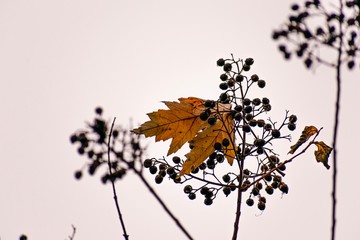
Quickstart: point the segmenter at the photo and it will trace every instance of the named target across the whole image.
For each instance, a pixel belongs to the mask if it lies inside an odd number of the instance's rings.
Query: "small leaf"
[[[306,126],[302,132],[302,133],[297,143],[290,147],[292,149],[288,152],[292,154],[301,146],[301,145],[307,141],[310,137],[318,132],[318,129],[316,127],[312,126]]]
[[[327,169],[331,168],[330,167],[328,164],[328,159],[330,154],[332,150],[332,148],[326,145],[324,142],[320,141],[321,142],[314,142],[314,143],[318,148],[319,149],[314,152],[317,162],[322,162]]]

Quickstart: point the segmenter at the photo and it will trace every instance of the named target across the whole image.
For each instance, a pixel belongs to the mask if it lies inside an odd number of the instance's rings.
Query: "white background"
[[[72,175],[85,161],[69,142],[69,135],[93,118],[95,106],[103,106],[108,120],[117,117],[117,123],[127,126],[131,118],[135,124],[147,121],[146,113],[164,107],[159,101],[191,96],[215,99],[220,92],[218,87],[221,69],[216,67],[216,60],[221,57],[228,58],[232,52],[236,58],[254,57],[255,63],[251,71],[267,81],[267,87],[255,93],[270,98],[274,110],[269,114],[272,118],[282,120],[286,109],[297,114],[299,122],[293,138],[299,137],[304,126],[311,125],[324,128],[319,139],[331,144],[335,101],[335,70],[321,66],[315,71],[306,71],[301,61],[284,61],[271,37],[271,32],[285,21],[290,12],[289,1],[167,1],[81,0],[63,1],[16,1],[0,1],[0,112],[0,234],[1,240],[17,239],[23,232],[31,239],[65,239],[72,233],[72,223],[77,229],[75,239],[122,239],[122,232],[117,218],[110,185],[102,185],[99,175],[92,177],[86,176],[79,182]],[[266,210],[262,213],[255,207],[251,208],[244,205],[239,234],[240,239],[329,239],[331,222],[331,185],[332,171],[315,162],[312,149],[288,166],[285,179],[290,189],[289,194],[282,197],[279,193],[269,197]],[[338,214],[337,239],[356,239],[360,234],[358,220],[360,191],[357,185],[360,163],[358,155],[359,141],[358,106],[359,70],[344,74],[339,135]],[[160,185],[153,184],[160,195],[195,239],[230,239],[235,215],[235,195],[219,196],[211,207],[205,206],[200,198],[191,202],[182,191],[183,186],[175,185],[169,180]],[[186,239],[134,174],[130,173],[116,185],[125,222],[131,239]],[[160,157],[166,154],[168,142],[153,144],[154,140],[150,138],[148,156]],[[286,153],[289,146],[287,142],[279,151]],[[148,179],[153,182],[153,176],[148,175]]]

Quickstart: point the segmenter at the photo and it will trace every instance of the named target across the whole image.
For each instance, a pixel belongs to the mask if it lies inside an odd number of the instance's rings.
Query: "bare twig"
[[[127,234],[123,218],[122,217],[122,216],[119,205],[114,182],[115,180],[116,179],[112,178],[112,170],[110,158],[111,147],[110,145],[112,133],[114,125],[116,118],[113,119],[113,120],[109,134],[108,141],[108,165],[110,177],[111,182],[113,191],[114,199],[118,215],[123,231],[123,235],[125,240],[127,240],[129,239],[129,235]]]
[[[71,225],[73,230],[72,233],[73,234],[68,236],[69,240],[74,240],[75,235],[76,231],[76,229],[74,225]]]

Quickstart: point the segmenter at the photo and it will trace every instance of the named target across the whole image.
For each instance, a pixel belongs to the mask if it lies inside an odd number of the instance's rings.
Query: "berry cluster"
[[[359,49],[360,40],[359,36],[360,32],[360,3],[358,0],[352,1],[347,1],[345,5],[346,9],[337,9],[336,12],[329,10],[318,0],[306,1],[303,6],[296,4],[291,5],[292,12],[287,21],[281,26],[279,30],[274,31],[272,36],[274,40],[285,40],[279,45],[279,49],[282,53],[285,59],[290,59],[293,53],[298,57],[303,59],[304,63],[307,68],[311,68],[314,62],[322,63],[335,68],[335,64],[320,56],[320,48],[325,47],[336,50],[341,49],[344,53],[344,57],[342,61],[347,63],[348,69],[353,69],[356,63],[355,61],[360,53],[360,47]],[[315,22],[321,23],[324,25],[311,26]],[[292,47],[289,48],[289,43]]]
[[[99,106],[95,110],[96,116],[91,124],[88,124],[87,128],[82,130],[77,131],[70,136],[70,142],[73,144],[78,144],[77,152],[81,155],[86,155],[89,161],[80,170],[76,171],[74,175],[76,179],[81,179],[83,175],[83,169],[87,167],[89,175],[94,175],[97,170],[100,167],[104,165],[108,168],[108,153],[110,153],[111,160],[110,161],[112,175],[107,171],[102,175],[101,180],[104,184],[109,181],[114,181],[123,177],[126,173],[128,169],[133,168],[136,162],[142,162],[142,156],[144,151],[139,142],[139,137],[126,130],[120,128],[120,126],[116,126],[112,132],[110,150],[107,137],[109,133],[109,122],[104,120],[102,117],[103,110]]]
[[[263,89],[266,85],[266,81],[262,79],[256,74],[247,74],[255,63],[251,57],[244,60],[226,59],[220,58],[216,63],[224,71],[220,75],[220,86],[221,92],[217,100],[208,100],[204,102],[205,109],[199,116],[202,121],[206,121],[210,125],[214,125],[218,120],[225,124],[224,114],[230,117],[232,122],[232,129],[226,129],[226,136],[219,142],[215,142],[213,146],[213,153],[198,167],[192,170],[190,174],[179,177],[179,173],[184,162],[180,157],[174,156],[170,162],[164,158],[158,159],[153,158],[144,160],[144,167],[149,169],[150,173],[155,175],[155,183],[162,183],[165,177],[172,179],[175,183],[184,184],[183,192],[193,201],[199,195],[204,196],[204,205],[211,205],[220,191],[226,196],[237,190],[244,192],[250,191],[249,199],[245,202],[250,206],[254,204],[254,197],[258,198],[258,208],[264,211],[266,199],[262,191],[270,195],[277,189],[284,194],[288,193],[288,186],[282,179],[287,166],[279,159],[279,155],[274,151],[272,142],[281,139],[290,140],[290,135],[283,132],[296,130],[297,117],[286,111],[284,119],[279,123],[273,121],[269,118],[262,118],[271,111],[272,106],[269,98],[264,96],[260,97],[250,97],[250,88],[255,87]],[[226,161],[228,156],[228,150],[234,150],[236,154],[233,165],[229,171],[225,168],[217,168]],[[245,164],[250,167],[245,168]]]

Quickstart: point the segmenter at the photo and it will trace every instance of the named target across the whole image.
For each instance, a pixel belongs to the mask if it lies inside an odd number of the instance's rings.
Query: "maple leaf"
[[[302,132],[302,133],[299,139],[294,145],[290,147],[292,149],[288,152],[292,154],[301,146],[301,145],[307,141],[310,137],[318,132],[318,129],[316,127],[312,126],[306,126]]]
[[[214,145],[216,142],[221,143],[224,138],[229,138],[230,142],[234,142],[235,135],[233,131],[234,123],[229,113],[225,113],[222,120],[217,120],[215,124],[208,127],[198,134],[190,143],[193,147],[189,153],[185,155],[187,159],[183,164],[183,167],[179,175],[189,174],[193,170],[199,166],[210,154],[214,152]],[[235,146],[223,147],[223,152],[229,164],[232,165],[234,159],[236,155],[236,151]]]
[[[155,141],[158,141],[172,139],[167,155],[174,153],[180,149],[185,143],[193,139],[198,132],[206,126],[206,122],[202,121],[199,117],[200,113],[206,109],[203,104],[205,100],[198,98],[191,97],[187,98],[178,98],[179,102],[162,101],[169,109],[167,110],[160,110],[147,114],[151,120],[144,123],[138,128],[133,130],[134,133],[139,134],[143,134],[147,137],[155,136]]]
[[[330,167],[328,164],[328,159],[330,154],[332,150],[332,148],[325,144],[325,143],[321,141],[319,142],[314,142],[314,143],[318,148],[319,149],[314,152],[317,162],[322,162],[327,169],[331,168]]]
[[[179,102],[170,102],[166,101],[162,102],[170,109],[165,110],[161,109],[157,111],[148,114],[150,121],[145,122],[138,128],[131,131],[137,134],[143,134],[147,137],[155,136],[155,141],[172,139],[167,155],[177,152],[187,141],[192,145],[191,151],[185,155],[187,158],[179,175],[188,174],[194,169],[198,167],[210,154],[214,152],[214,144],[217,142],[221,143],[227,137],[232,144],[235,140],[234,123],[230,114],[231,104],[226,104],[216,103],[214,108],[210,111],[209,115],[217,119],[215,123],[211,125],[206,121],[200,120],[200,114],[207,109],[204,105],[205,100],[194,97],[179,98]],[[231,145],[227,147],[222,146],[222,151],[230,165],[236,156],[236,151],[235,147]]]

